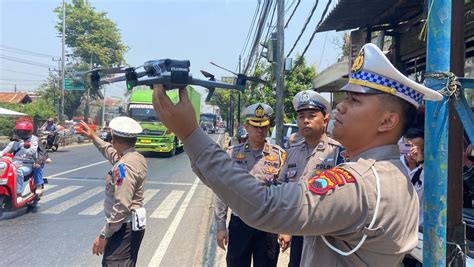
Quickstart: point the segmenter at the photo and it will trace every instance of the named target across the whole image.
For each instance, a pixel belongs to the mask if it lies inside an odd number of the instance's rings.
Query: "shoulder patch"
[[[356,181],[352,175],[347,171],[340,168],[336,167],[325,171],[313,177],[308,180],[308,189],[313,193],[319,195],[325,195],[328,191],[336,188],[336,186],[342,186],[348,183],[356,183]]]

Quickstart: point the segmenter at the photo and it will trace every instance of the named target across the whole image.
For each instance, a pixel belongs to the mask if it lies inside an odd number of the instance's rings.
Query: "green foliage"
[[[10,136],[13,134],[13,130],[15,125],[16,118],[12,117],[0,117],[0,136]],[[0,107],[16,111],[21,112],[20,109],[21,108],[19,104],[0,103]]]
[[[88,1],[78,0],[73,0],[69,3],[66,3],[66,17],[65,42],[68,48],[72,50],[72,60],[68,65],[66,69],[66,78],[70,72],[72,74],[82,71],[90,71],[91,65],[104,68],[125,65],[124,54],[129,48],[121,41],[121,36],[116,24],[108,18],[106,12],[98,12],[90,5]],[[79,109],[86,91],[65,91],[65,99],[64,112],[70,118],[77,115]],[[60,89],[56,85],[58,84],[57,76],[50,79],[41,89],[45,96],[59,100],[53,103],[60,103]],[[57,14],[58,21],[55,27],[61,37],[62,35],[63,19],[62,12],[62,4],[53,11]],[[86,81],[85,85],[90,91],[90,96],[95,99],[99,93],[90,85],[90,79],[85,75]]]
[[[292,101],[295,94],[303,90],[312,89],[312,82],[316,75],[316,71],[314,66],[307,66],[304,57],[297,56],[293,71],[285,74],[284,110],[284,117],[286,122],[291,122],[296,116],[295,112],[292,105]],[[275,109],[276,103],[275,81],[272,72],[271,64],[258,64],[252,76],[254,76],[270,82],[269,84],[264,84],[248,82],[246,91],[241,96],[241,107],[242,111],[246,106],[259,102],[268,104]],[[217,89],[212,98],[210,104],[219,106],[223,119],[228,117],[230,91],[228,90]],[[235,114],[237,114],[237,92],[234,91],[235,109]],[[244,117],[240,117],[240,121],[243,122]],[[223,81],[226,82],[233,82],[231,81]]]
[[[124,63],[124,59],[123,55],[129,48],[123,44],[118,28],[115,23],[108,18],[106,12],[96,12],[94,8],[87,1],[79,0],[73,0],[72,3],[66,3],[66,18],[65,41],[67,46],[72,49],[73,56],[84,62],[90,62],[92,57],[92,62],[103,67],[109,67],[113,65],[119,65]],[[62,5],[54,10],[58,17],[58,21],[56,28],[62,36]]]

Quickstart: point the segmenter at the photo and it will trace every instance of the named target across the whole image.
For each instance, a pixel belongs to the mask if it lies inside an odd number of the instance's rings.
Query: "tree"
[[[68,69],[73,72],[79,70],[90,70],[92,66],[108,68],[114,66],[121,66],[125,64],[123,55],[129,48],[122,42],[120,33],[115,23],[108,18],[106,12],[98,12],[90,5],[88,1],[78,0],[72,0],[72,3],[66,3],[65,38],[65,43],[72,51],[72,60],[68,65]],[[75,115],[80,104],[85,91],[68,91],[65,95],[65,113],[70,117]],[[62,37],[63,24],[62,5],[54,10],[58,18],[56,28]],[[84,85],[90,90],[90,96],[97,97],[99,93],[92,87],[89,82]],[[87,103],[84,114],[88,117],[88,105]]]
[[[129,48],[123,44],[118,28],[115,23],[107,18],[107,12],[96,12],[94,8],[87,1],[79,0],[73,0],[71,4],[66,3],[66,17],[65,42],[68,47],[72,49],[74,59],[79,59],[83,62],[88,62],[92,61],[92,63],[102,67],[110,67],[114,65],[120,65],[125,63],[123,55]],[[58,21],[56,28],[62,36],[62,5],[54,10],[58,17]]]

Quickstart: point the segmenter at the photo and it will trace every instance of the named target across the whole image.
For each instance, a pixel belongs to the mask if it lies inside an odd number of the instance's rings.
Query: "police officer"
[[[249,106],[243,110],[242,114],[247,119],[244,126],[245,132],[239,128],[241,137],[248,134],[248,140],[235,146],[228,147],[227,154],[235,161],[238,166],[252,174],[258,181],[258,186],[269,186],[275,183],[285,158],[285,152],[278,146],[265,143],[266,138],[270,122],[269,117],[273,111],[270,106],[262,103],[258,103]],[[232,213],[229,225],[229,233],[227,232],[226,223],[228,206],[216,196],[215,209],[215,213],[217,229],[217,244],[224,250],[228,241],[228,250],[226,258],[227,266],[250,266],[252,257],[254,266],[276,266],[278,258],[279,251],[276,234],[264,232],[253,228],[244,223],[235,213]]]
[[[268,187],[259,187],[254,177],[237,166],[197,125],[194,111],[185,90],[180,90],[180,102],[174,105],[167,95],[162,85],[154,85],[154,105],[160,120],[184,142],[184,148],[190,159],[194,172],[248,225],[266,231],[306,236],[300,265],[305,266],[399,266],[404,256],[418,244],[418,201],[416,193],[400,160],[397,142],[410,125],[418,107],[425,100],[440,101],[443,95],[405,77],[388,60],[379,48],[372,44],[365,44],[354,62],[348,84],[340,90],[346,92],[346,98],[337,105],[333,135],[345,148],[350,162],[325,171],[307,180]]]
[[[294,109],[297,113],[297,123],[299,130],[299,135],[303,138],[289,144],[287,151],[287,158],[280,173],[279,181],[283,183],[292,182],[297,182],[301,180],[307,180],[324,171],[332,168],[344,162],[343,155],[343,150],[340,143],[330,138],[326,135],[325,131],[329,117],[329,102],[316,92],[311,90],[305,90],[296,94],[293,99],[293,105]],[[303,245],[303,236],[293,236],[291,239],[291,245],[289,266],[299,266],[300,264]],[[280,235],[280,242],[284,250],[289,237],[285,235]]]
[[[135,120],[128,117],[118,117],[111,120],[109,125],[112,131],[112,143],[101,140],[85,122],[81,121],[82,128],[80,132],[90,138],[99,151],[108,159],[113,166],[106,177],[106,197],[104,203],[104,212],[106,216],[106,223],[93,243],[93,255],[103,255],[102,266],[136,266],[139,248],[144,235],[144,221],[146,215],[143,206],[143,200],[144,184],[147,173],[147,164],[145,158],[135,150],[136,136],[143,131],[141,127]]]

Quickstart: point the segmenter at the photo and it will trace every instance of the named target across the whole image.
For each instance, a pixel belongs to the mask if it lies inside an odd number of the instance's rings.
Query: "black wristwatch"
[[[99,238],[103,240],[107,240],[107,238],[105,234],[103,233],[102,232],[99,236]]]

